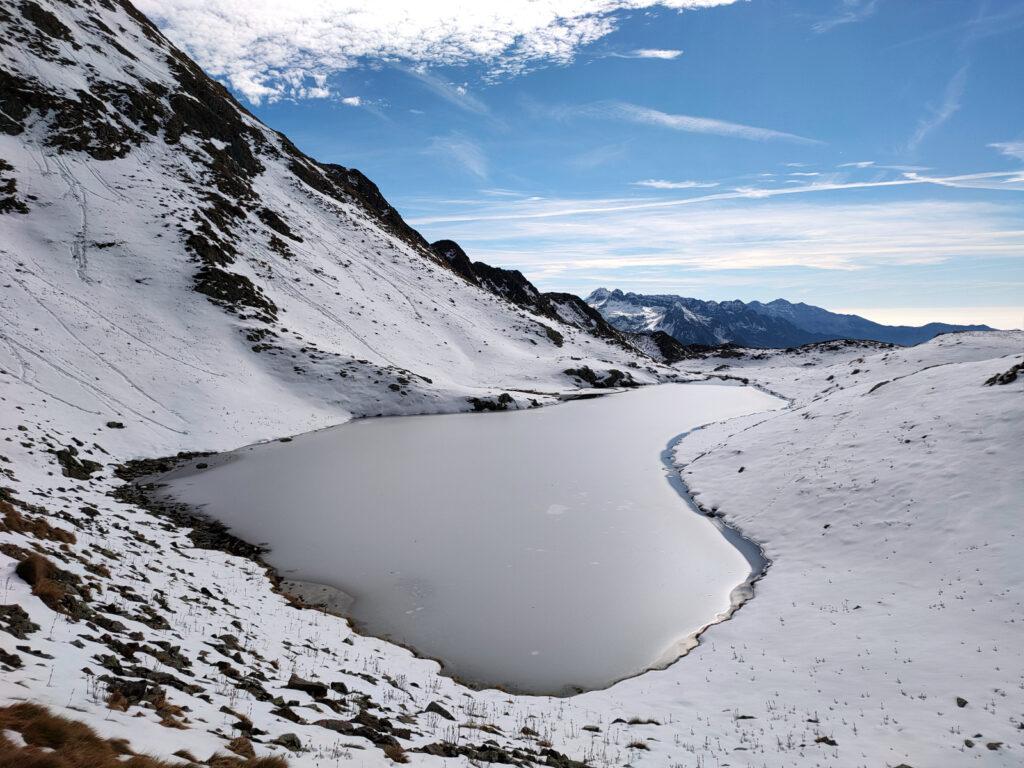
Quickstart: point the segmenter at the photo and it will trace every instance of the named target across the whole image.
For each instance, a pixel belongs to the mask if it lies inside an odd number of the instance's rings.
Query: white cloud
[[[611,33],[624,12],[658,7],[679,11],[731,4],[737,0],[547,0],[543,2],[507,2],[503,0],[433,0],[428,3],[417,0],[290,0],[285,4],[272,0],[137,0],[136,5],[214,76],[221,77],[252,102],[298,97],[307,80],[353,67],[364,61],[390,61],[408,64],[455,65],[481,61],[493,74],[516,73],[540,64],[570,62],[579,49]]]
[[[683,52],[682,50],[670,49],[636,49],[625,55],[626,57],[633,58],[655,59],[666,60],[672,60],[678,58]]]
[[[908,149],[915,150],[930,133],[944,124],[960,109],[963,95],[965,90],[968,67],[965,65],[960,68],[949,81],[944,91],[942,102],[939,106],[931,109],[929,114],[920,120],[917,128],[908,143]]]
[[[649,179],[633,182],[631,186],[636,186],[662,190],[692,189],[699,188],[712,188],[718,186],[717,182],[678,181],[674,181],[658,179]]]
[[[429,90],[444,100],[462,110],[482,116],[490,116],[490,111],[486,104],[471,94],[464,84],[454,84],[430,72],[423,66],[406,69],[406,73],[417,80]]]
[[[872,16],[876,12],[881,0],[842,0],[840,11],[833,17],[815,23],[811,28],[817,33],[825,33],[841,25],[860,22]]]
[[[349,97],[345,97],[341,99],[341,103],[350,106],[359,107],[362,103],[362,99],[358,96],[351,96]]]
[[[684,132],[719,135],[757,141],[782,141],[806,144],[820,144],[816,140],[780,131],[735,123],[717,119],[668,113],[626,102],[616,102],[612,101],[559,109],[554,112],[558,116],[581,116],[622,120],[633,123],[663,127]]]
[[[609,164],[626,156],[629,149],[629,142],[624,143],[614,143],[597,146],[577,154],[567,159],[568,164],[576,168],[585,170],[597,168]]]
[[[1009,192],[1024,192],[1024,179],[1017,172],[995,171],[940,177],[932,177],[909,173],[900,178],[880,181],[822,181],[790,187],[743,187],[728,191],[683,198],[639,200],[625,199],[569,200],[544,200],[544,205],[535,207],[507,206],[496,209],[482,209],[469,212],[458,212],[421,217],[409,222],[414,225],[450,224],[474,221],[513,221],[525,219],[544,219],[674,208],[729,200],[752,199],[764,199],[783,196],[808,195],[841,191],[924,185],[963,189],[996,189]]]
[[[708,203],[693,211],[684,208],[628,206],[618,199],[602,200],[573,199],[503,200],[499,203],[479,203],[454,216],[411,221],[429,237],[452,237],[477,260],[523,270],[530,278],[566,289],[602,281],[621,286],[652,278],[660,289],[673,278],[729,270],[765,276],[764,269],[789,267],[848,272],[874,267],[929,265],[961,258],[1024,258],[1024,215],[1018,205],[974,201],[890,200],[867,203],[805,200],[796,198],[748,199]],[[516,215],[498,222],[491,213],[500,208]]]
[[[485,154],[480,146],[464,135],[457,133],[453,133],[442,137],[433,137],[428,144],[426,151],[443,157],[467,172],[481,179],[486,179],[488,175],[488,162]]]
[[[1020,160],[1024,160],[1024,140],[1018,141],[988,143],[988,147],[995,149],[1005,156],[1011,157]]]

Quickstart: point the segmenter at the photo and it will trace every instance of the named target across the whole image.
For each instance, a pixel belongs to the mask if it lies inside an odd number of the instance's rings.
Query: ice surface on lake
[[[678,643],[728,608],[730,591],[749,576],[749,563],[709,520],[692,511],[669,482],[660,455],[672,438],[704,423],[781,406],[781,401],[750,388],[724,385],[664,385],[622,394],[522,412],[405,417],[365,420],[208,459],[210,469],[179,471],[168,477],[170,493],[179,500],[199,505],[246,541],[271,545],[268,561],[290,578],[333,585],[356,597],[350,613],[363,631],[412,645],[419,653],[443,660],[448,672],[469,681],[540,694],[600,687],[678,655]]]

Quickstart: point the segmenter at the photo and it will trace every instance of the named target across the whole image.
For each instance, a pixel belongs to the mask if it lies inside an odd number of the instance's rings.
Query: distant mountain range
[[[842,338],[872,340],[904,345],[912,345],[924,342],[942,333],[971,330],[993,330],[985,325],[959,325],[932,323],[922,326],[890,326],[877,323],[859,316],[835,313],[816,306],[779,299],[770,302],[708,301],[672,295],[644,295],[600,288],[585,298],[586,303],[598,312],[617,330],[634,333],[662,331],[683,344],[715,345],[729,343],[751,347],[790,347]]]

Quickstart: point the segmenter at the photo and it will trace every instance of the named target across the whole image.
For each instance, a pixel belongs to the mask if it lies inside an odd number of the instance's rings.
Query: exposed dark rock
[[[87,480],[96,472],[102,469],[102,464],[91,460],[78,458],[78,448],[69,445],[65,448],[53,451],[62,469],[63,475],[80,480]]]
[[[621,342],[622,334],[616,329],[596,310],[591,307],[580,297],[569,293],[548,292],[541,295],[546,309],[543,313],[558,319],[567,324],[581,329],[596,337],[612,341]]]
[[[995,375],[986,380],[985,385],[989,386],[996,385],[1006,385],[1015,382],[1019,375],[1024,375],[1024,361],[1014,365],[1006,371]]]
[[[594,388],[605,388],[634,387],[639,386],[630,373],[615,369],[610,369],[601,373],[597,373],[588,366],[583,366],[575,369],[566,369],[563,373],[578,379]]]
[[[456,719],[451,712],[437,702],[431,702],[425,709],[424,711],[434,713],[446,720],[453,721]]]
[[[466,280],[513,304],[528,311],[577,328],[593,336],[646,355],[645,347],[629,343],[627,337],[607,322],[603,316],[579,297],[568,293],[541,293],[520,271],[495,267],[479,261],[472,261],[458,243],[451,240],[440,240],[430,244],[430,249],[441,263]],[[564,344],[563,334],[548,325],[540,323],[541,328],[549,340],[559,348]]]
[[[477,412],[488,411],[504,411],[515,405],[515,400],[507,393],[502,393],[495,399],[470,397],[466,399],[473,405],[473,410]]]
[[[293,752],[299,753],[303,749],[301,741],[297,735],[293,733],[285,733],[274,739],[272,743],[279,745]]]
[[[257,211],[258,218],[266,225],[278,233],[287,237],[297,242],[303,242],[303,238],[294,233],[284,220],[275,211],[265,207]]]
[[[539,764],[561,768],[586,768],[586,763],[573,760],[567,756],[550,748],[544,748],[539,753],[517,748],[504,748],[491,740],[480,745],[464,744],[455,744],[448,742],[438,742],[419,747],[411,751],[444,758],[454,758],[465,757],[472,762],[505,764],[525,767]]]
[[[241,314],[239,308],[246,307],[255,310],[255,317],[268,323],[276,320],[278,308],[263,292],[261,288],[253,283],[248,277],[213,266],[202,266],[195,276],[195,290],[209,297],[213,302],[232,312]]]
[[[71,30],[65,25],[52,13],[44,9],[32,0],[24,0],[21,4],[21,11],[24,18],[29,21],[41,32],[49,37],[70,43],[74,42]]]
[[[540,298],[540,294],[537,290],[523,274],[517,270],[509,270],[491,266],[481,262],[473,262],[473,271],[479,285],[492,293],[501,297],[516,305],[528,308],[536,308]]]
[[[684,360],[704,357],[711,348],[703,345],[683,344],[664,331],[658,330],[651,332],[647,332],[639,335],[648,339],[655,346],[664,363],[671,364]],[[628,333],[628,337],[637,342],[636,335]]]
[[[0,629],[18,639],[27,639],[28,635],[40,629],[39,625],[32,622],[27,612],[17,604],[0,605]]]
[[[548,339],[557,347],[563,346],[564,340],[564,336],[559,332],[549,326],[541,323],[540,325]]]
[[[479,284],[473,269],[473,264],[463,249],[455,242],[451,240],[440,240],[430,244],[430,249],[457,274],[469,282],[475,284]]]
[[[314,698],[321,698],[326,696],[328,691],[328,686],[323,683],[308,681],[293,674],[284,688],[305,692]]]
[[[29,209],[27,205],[17,194],[17,182],[15,177],[5,175],[14,170],[12,165],[0,158],[0,215],[13,212],[24,214],[28,213]]]
[[[287,706],[282,706],[271,710],[271,714],[272,714],[295,723],[305,723],[304,719],[290,708]]]
[[[23,665],[21,658],[15,653],[7,652],[0,646],[0,667],[10,670],[21,668]]]

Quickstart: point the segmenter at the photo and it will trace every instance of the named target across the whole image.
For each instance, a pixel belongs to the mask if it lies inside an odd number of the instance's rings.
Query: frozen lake
[[[244,540],[272,547],[266,559],[287,578],[332,585],[355,598],[347,612],[363,632],[401,642],[443,662],[447,672],[471,683],[530,693],[563,693],[600,687],[679,657],[689,637],[729,608],[731,591],[749,578],[752,564],[713,521],[693,511],[672,484],[662,454],[675,437],[704,423],[782,406],[782,401],[745,386],[667,385],[528,411],[371,419],[209,458],[207,469],[182,468],[163,478],[171,497],[203,508]]]

